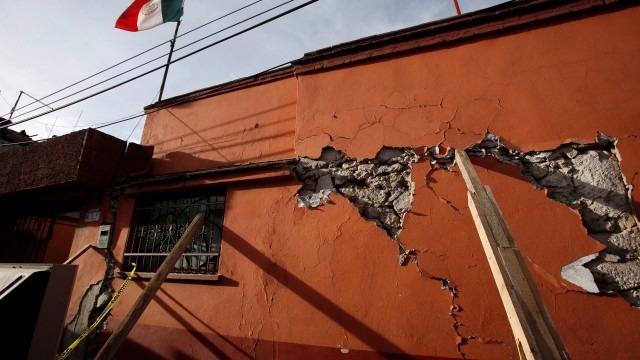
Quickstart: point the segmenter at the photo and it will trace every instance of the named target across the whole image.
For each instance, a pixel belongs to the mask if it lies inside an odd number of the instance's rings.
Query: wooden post
[[[564,346],[525,263],[523,258],[516,245],[504,218],[488,186],[482,184],[466,153],[460,150],[455,150],[456,160],[468,189],[468,203],[494,278],[511,326],[518,349],[520,359],[569,359],[569,354]]]
[[[145,288],[131,309],[94,359],[99,360],[109,360],[114,358],[117,351],[158,290],[173,268],[179,257],[183,254],[193,237],[202,225],[204,218],[203,214],[199,213],[195,217],[179,240]]]

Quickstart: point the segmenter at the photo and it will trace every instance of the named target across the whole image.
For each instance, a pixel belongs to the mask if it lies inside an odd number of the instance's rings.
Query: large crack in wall
[[[413,199],[413,193],[415,186],[411,179],[411,164],[419,160],[419,156],[414,153],[411,148],[401,148],[383,147],[373,159],[356,160],[331,147],[325,147],[319,159],[300,158],[294,170],[303,187],[298,192],[298,207],[318,207],[324,202],[330,202],[329,194],[334,193],[344,196],[358,208],[361,215],[366,219],[374,222],[385,231],[392,239],[396,239],[401,232],[404,215],[410,210]]]
[[[106,267],[104,278],[95,284],[89,286],[84,295],[79,306],[78,311],[72,320],[65,326],[65,330],[63,338],[63,348],[65,349],[79,337],[99,316],[112,298],[113,289],[111,285],[114,278],[116,264],[115,259],[111,251],[107,251],[105,259]],[[79,344],[70,354],[68,359],[73,360],[78,360],[87,358],[96,351],[93,341],[97,332],[103,331],[107,321],[103,320],[100,328]]]
[[[502,340],[486,339],[477,335],[472,331],[468,334],[470,328],[459,319],[462,309],[457,303],[458,296],[455,284],[449,279],[433,275],[421,267],[418,259],[420,251],[404,248],[398,237],[402,229],[404,216],[412,207],[415,185],[411,179],[412,164],[421,159],[411,148],[383,147],[374,158],[357,161],[330,147],[325,147],[319,159],[299,158],[294,170],[302,186],[298,193],[298,206],[314,208],[320,206],[325,202],[331,202],[329,195],[335,193],[345,197],[358,208],[362,217],[369,221],[373,221],[395,240],[399,248],[399,265],[414,264],[423,278],[441,283],[441,288],[449,292],[451,299],[448,315],[451,319],[451,324],[456,340],[456,349],[462,358],[466,358],[461,348],[472,340],[487,343],[504,344]]]
[[[599,133],[597,142],[587,144],[569,143],[552,150],[521,152],[510,149],[500,143],[498,136],[488,133],[482,142],[468,147],[465,151],[471,156],[492,156],[503,162],[519,167],[522,174],[539,189],[545,188],[549,198],[577,210],[589,235],[608,247],[599,253],[586,256],[562,268],[561,274],[563,278],[593,293],[603,292],[619,294],[633,306],[640,307],[640,229],[637,217],[633,210],[629,186],[624,179],[616,146],[616,139]],[[461,347],[472,340],[485,341],[473,334],[465,336],[459,329],[466,326],[458,321],[459,308],[456,302],[456,287],[450,280],[430,275],[418,265],[418,252],[412,249],[406,250],[398,240],[405,214],[411,210],[415,185],[411,180],[412,165],[421,158],[409,148],[383,147],[374,159],[355,160],[330,147],[325,147],[319,159],[299,158],[294,170],[303,187],[298,192],[298,206],[314,208],[330,201],[329,194],[335,193],[345,197],[358,208],[362,217],[377,224],[398,244],[400,253],[399,261],[402,266],[410,260],[417,265],[420,273],[428,279],[439,281],[450,291],[452,298],[450,315],[453,320],[452,326],[457,337],[457,351],[464,357]],[[449,170],[455,165],[453,150],[439,156],[441,150],[436,146],[428,149],[423,156],[428,158],[434,170],[442,169]],[[488,342],[504,344],[501,340],[493,339]]]
[[[622,173],[615,139],[598,133],[597,142],[587,144],[569,143],[552,150],[521,152],[510,149],[500,143],[498,136],[488,133],[483,141],[465,149],[470,156],[492,156],[503,162],[518,166],[524,176],[538,188],[546,188],[548,197],[578,211],[590,236],[608,247],[598,254],[590,255],[564,267],[561,274],[563,278],[593,293],[601,292],[616,293],[622,296],[633,306],[640,307],[640,227],[632,206],[630,191]],[[411,180],[411,165],[420,159],[410,148],[383,147],[374,159],[357,161],[330,147],[325,147],[319,159],[300,158],[294,170],[303,185],[298,194],[298,206],[315,207],[330,201],[329,194],[336,193],[345,197],[354,204],[365,219],[372,221],[385,230],[392,239],[397,239],[401,231],[404,216],[412,207],[414,185]],[[453,150],[440,157],[438,147],[432,147],[424,154],[435,168],[449,170],[454,164]],[[400,264],[404,263],[411,250],[407,251],[400,245]]]
[[[466,150],[469,155],[483,157],[488,155],[496,157],[499,161],[519,166],[523,175],[537,187],[546,189],[548,197],[578,211],[581,217],[583,225],[591,237],[608,247],[596,255],[587,256],[563,268],[561,276],[590,292],[603,292],[616,293],[624,297],[632,306],[640,307],[640,263],[638,257],[640,250],[640,230],[637,218],[633,210],[629,187],[626,183],[620,167],[620,161],[616,146],[616,139],[598,133],[597,142],[588,144],[567,143],[553,150],[522,152],[512,150],[500,143],[498,135],[487,134],[481,143],[473,145]],[[433,161],[446,168],[452,164],[452,156],[439,157],[431,156]]]

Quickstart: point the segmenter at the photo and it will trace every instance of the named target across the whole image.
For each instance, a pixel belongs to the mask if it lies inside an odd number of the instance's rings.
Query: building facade
[[[147,119],[137,160],[91,203],[81,205],[69,255],[95,243],[103,230],[110,241],[106,249],[90,249],[74,260],[78,270],[69,308],[66,344],[87,328],[136,262],[138,275],[125,290],[100,333],[76,351],[77,357],[93,354],[123,318],[195,213],[206,214],[203,226],[121,348],[121,357],[194,358],[518,358],[517,348],[467,204],[466,186],[452,158],[451,149],[466,149],[483,181],[491,187],[571,358],[632,358],[640,336],[640,279],[638,218],[640,85],[640,41],[634,30],[640,19],[640,7],[629,1],[565,1],[534,0],[511,2],[474,13],[362,39],[306,54],[290,66],[165,100],[147,107]]]

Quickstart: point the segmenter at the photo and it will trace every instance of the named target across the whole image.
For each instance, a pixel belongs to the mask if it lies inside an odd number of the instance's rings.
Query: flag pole
[[[10,121],[18,104],[22,94],[23,94],[23,91],[21,90],[16,101],[14,106],[12,108],[10,112],[9,119]]]
[[[158,101],[162,100],[163,93],[167,77],[170,64],[171,63],[172,55],[174,49],[177,36],[178,32],[181,22],[181,20],[179,20],[176,24],[176,26],[173,39],[170,42],[170,52],[168,56],[167,63],[167,64],[164,71],[163,79],[161,85],[159,94]]]
[[[453,0],[458,17],[460,14],[461,16],[461,13],[459,5],[457,0]]]

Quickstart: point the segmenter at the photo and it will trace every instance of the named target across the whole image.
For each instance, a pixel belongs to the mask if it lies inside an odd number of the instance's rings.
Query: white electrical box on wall
[[[107,249],[110,236],[110,235],[112,228],[112,224],[107,224],[105,225],[101,225],[99,228],[98,239],[97,237],[96,247],[100,249]]]

